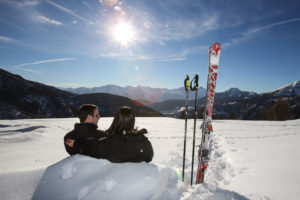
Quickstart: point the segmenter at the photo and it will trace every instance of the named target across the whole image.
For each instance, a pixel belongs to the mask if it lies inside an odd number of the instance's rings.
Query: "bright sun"
[[[120,23],[116,25],[113,29],[113,35],[114,39],[122,45],[125,46],[129,45],[127,44],[133,41],[135,34],[135,32],[133,28],[130,24],[124,22],[120,22]]]

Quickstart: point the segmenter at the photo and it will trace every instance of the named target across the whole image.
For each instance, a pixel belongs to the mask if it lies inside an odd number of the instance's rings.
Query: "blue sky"
[[[135,86],[139,85],[163,88],[173,88],[182,87],[186,72],[192,75],[198,72],[201,86],[206,86],[208,59],[208,49],[215,41],[222,44],[222,48],[217,85],[217,91],[223,91],[233,87],[237,87],[243,90],[259,92],[266,92],[300,79],[300,0],[294,0],[190,0],[38,0],[0,0],[0,67],[10,72],[18,74],[27,79],[59,87],[94,87],[110,84]],[[125,29],[117,29],[124,23]]]

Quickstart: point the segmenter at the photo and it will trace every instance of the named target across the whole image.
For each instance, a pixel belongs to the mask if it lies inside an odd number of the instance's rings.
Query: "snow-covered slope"
[[[117,164],[82,156],[68,157],[63,146],[63,137],[65,133],[71,130],[77,119],[65,119],[6,120],[0,120],[0,200],[22,200],[31,199],[36,188],[35,199],[51,192],[55,195],[64,199],[71,195],[73,199],[153,199],[178,199],[182,200],[215,199],[241,200],[248,199],[272,199],[276,200],[287,199],[295,200],[299,198],[300,160],[299,148],[300,142],[300,120],[275,122],[265,121],[241,121],[213,120],[214,132],[212,136],[211,151],[211,157],[204,184],[189,186],[190,181],[192,144],[193,120],[188,121],[187,159],[186,164],[185,184],[181,183],[175,172],[181,172],[182,158],[184,120],[168,118],[136,118],[138,128],[147,128],[149,132],[148,136],[153,145],[155,153],[152,163],[135,163]],[[107,130],[113,118],[101,118],[98,126]],[[199,144],[201,119],[197,123],[197,137],[196,144]],[[45,188],[54,188],[49,191]]]

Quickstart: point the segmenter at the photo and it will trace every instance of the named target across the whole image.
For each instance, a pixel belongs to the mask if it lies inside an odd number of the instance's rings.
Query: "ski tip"
[[[221,49],[221,44],[218,42],[217,42],[211,46],[210,51],[215,51],[217,55]]]

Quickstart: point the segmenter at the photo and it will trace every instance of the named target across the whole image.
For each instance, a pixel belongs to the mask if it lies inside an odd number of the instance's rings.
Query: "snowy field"
[[[211,157],[204,184],[189,186],[190,181],[193,121],[188,120],[188,135],[185,185],[178,180],[177,171],[181,172],[183,143],[184,120],[168,118],[137,118],[136,125],[140,128],[147,128],[149,132],[148,136],[153,146],[155,155],[153,160],[150,164],[144,163],[137,164],[133,163],[118,164],[79,155],[68,157],[63,145],[63,136],[69,131],[73,129],[73,124],[79,120],[72,118],[68,119],[0,120],[0,200],[23,200],[32,199],[33,194],[35,199],[116,199],[177,199],[184,200],[195,199],[239,200],[250,199],[279,200],[284,199],[295,200],[300,198],[300,120],[278,122],[270,121],[243,121],[217,120],[213,121],[214,132],[212,136],[211,149]],[[104,130],[108,128],[113,118],[101,118],[99,122],[99,128]],[[197,123],[197,144],[199,144],[201,119]],[[52,193],[51,198],[47,189]]]

